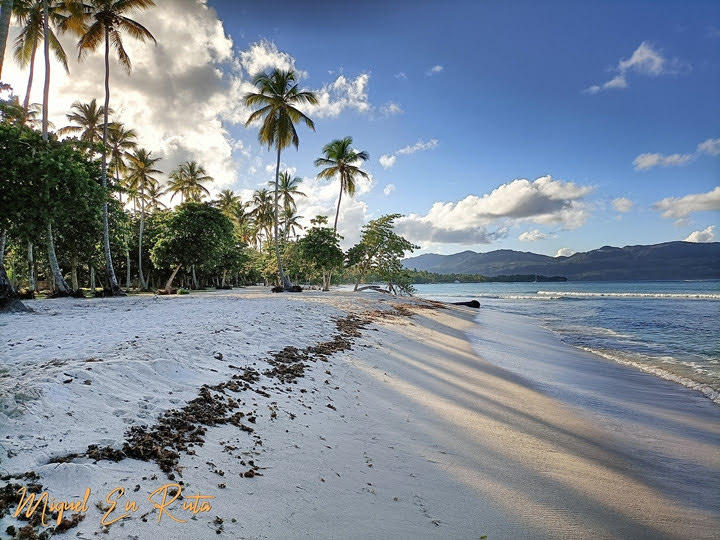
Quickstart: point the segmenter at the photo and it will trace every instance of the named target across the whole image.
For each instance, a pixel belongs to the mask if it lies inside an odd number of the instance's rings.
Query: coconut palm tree
[[[131,68],[131,61],[124,48],[122,40],[122,31],[126,32],[132,37],[142,41],[149,40],[156,41],[152,34],[141,24],[125,15],[156,5],[152,0],[86,0],[84,15],[91,22],[78,42],[79,59],[98,48],[103,42],[105,46],[105,94],[103,132],[103,146],[101,172],[102,187],[107,191],[107,153],[108,121],[110,90],[109,78],[110,70],[109,59],[111,45],[115,51],[121,65],[129,75]],[[106,264],[111,288],[114,295],[121,295],[113,267],[110,246],[107,200],[103,204],[104,243]]]
[[[173,193],[171,201],[178,192],[181,197],[181,203],[187,201],[193,201],[200,202],[204,196],[210,194],[209,190],[202,185],[203,182],[212,182],[215,180],[210,176],[208,176],[204,167],[195,161],[188,161],[176,167],[169,176],[170,180],[167,191]]]
[[[283,209],[288,209],[295,210],[296,208],[295,196],[306,197],[307,195],[299,190],[299,186],[302,181],[302,179],[298,177],[292,178],[288,170],[279,175],[279,184],[278,186],[279,196]],[[270,181],[267,184],[272,187],[274,186],[274,182]]]
[[[296,107],[306,104],[312,105],[317,104],[317,96],[312,92],[298,90],[295,71],[275,69],[271,72],[258,74],[253,82],[258,91],[245,94],[243,101],[247,107],[260,107],[252,113],[246,122],[246,127],[258,120],[262,120],[258,135],[259,141],[269,149],[275,145],[277,152],[274,204],[274,218],[275,248],[279,271],[283,286],[287,290],[292,287],[284,272],[280,254],[278,234],[278,223],[279,219],[278,202],[281,151],[292,144],[298,149],[299,139],[294,124],[301,121],[314,131],[314,122]]]
[[[108,144],[111,156],[110,165],[115,172],[115,183],[114,188],[118,193],[120,202],[122,203],[122,184],[120,178],[120,173],[126,169],[125,159],[129,152],[137,148],[136,140],[137,136],[133,129],[126,129],[123,123],[114,122],[110,124],[108,132]]]
[[[297,214],[295,210],[286,206],[281,213],[281,220],[284,239],[287,243],[291,235],[296,236],[298,230],[303,230],[304,228],[298,221],[304,217]]]
[[[147,189],[146,198],[147,196],[147,204],[149,209],[157,210],[161,208],[166,210],[167,206],[159,199],[166,194],[166,190],[158,183],[156,184],[151,184]]]
[[[219,209],[226,215],[232,218],[233,212],[236,206],[241,203],[240,197],[234,193],[234,190],[226,189],[220,192],[217,199],[212,202],[213,205]]]
[[[365,151],[357,152],[351,149],[352,137],[347,136],[343,139],[335,140],[323,147],[324,156],[315,160],[314,165],[326,167],[317,174],[319,178],[331,179],[338,175],[340,180],[340,190],[334,226],[336,232],[341,200],[344,192],[353,197],[356,187],[355,181],[358,175],[369,179],[367,174],[358,167],[358,163],[369,159],[369,154]]]
[[[153,176],[163,172],[153,167],[161,158],[152,158],[150,152],[142,148],[138,148],[132,153],[128,155],[128,184],[133,189],[137,189],[140,193],[139,197],[141,208],[141,212],[139,232],[138,267],[141,290],[147,290],[148,286],[144,278],[142,267],[142,244],[145,216],[145,190],[152,185],[158,185],[158,180]]]
[[[105,109],[101,106],[97,107],[97,101],[94,97],[89,103],[83,103],[78,100],[71,105],[71,112],[66,114],[67,120],[72,123],[58,130],[59,135],[77,134],[81,140],[92,144],[101,140],[103,136]],[[111,108],[107,113],[112,114],[115,113]]]
[[[25,98],[23,104],[25,111],[29,111],[29,103],[33,80],[37,48],[44,38],[44,5],[43,0],[15,0],[13,10],[17,22],[22,28],[14,44],[14,57],[21,68],[29,68],[28,80]],[[48,4],[48,13],[53,26],[64,28],[68,17],[66,7],[63,3],[53,2]],[[48,31],[50,42],[50,48],[67,73],[68,71],[67,56],[53,29],[49,26]]]
[[[274,213],[273,206],[273,201],[268,189],[264,189],[254,190],[252,202],[254,207],[250,214],[252,218],[254,227],[256,231],[256,241],[261,247],[261,242],[259,239],[259,233],[263,231],[268,241],[271,237],[270,229],[273,225],[273,217]]]

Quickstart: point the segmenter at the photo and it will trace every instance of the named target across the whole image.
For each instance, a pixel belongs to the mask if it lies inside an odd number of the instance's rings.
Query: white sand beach
[[[716,538],[720,528],[720,497],[714,487],[720,477],[720,409],[711,402],[698,416],[684,407],[687,388],[668,386],[669,402],[644,401],[634,417],[613,416],[609,410],[544,390],[530,371],[524,376],[479,356],[468,339],[479,311],[375,293],[317,292],[273,295],[264,288],[252,288],[155,298],[151,295],[85,300],[62,299],[30,302],[34,314],[0,314],[0,473],[2,486],[37,484],[56,501],[82,501],[88,487],[87,507],[75,513],[83,519],[57,538],[449,538]],[[574,381],[570,358],[576,358],[585,372],[602,371],[602,360],[539,336],[536,329],[481,311],[489,340],[505,345],[504,356],[512,360],[525,343],[538,343],[538,368],[567,372],[567,388],[589,396],[593,375]],[[28,524],[12,517],[18,503],[7,500],[0,524],[0,539]],[[149,459],[101,459],[105,447]],[[622,405],[622,392],[596,401]],[[175,457],[162,445],[176,437]],[[639,388],[654,377],[640,372]],[[37,479],[21,477],[26,472],[38,473]],[[56,525],[48,510],[46,523]]]

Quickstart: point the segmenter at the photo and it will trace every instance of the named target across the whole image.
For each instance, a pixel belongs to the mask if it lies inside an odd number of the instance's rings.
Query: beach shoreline
[[[87,517],[63,536],[90,537],[101,528],[103,497],[118,485],[135,494],[141,510],[108,526],[110,539],[165,534],[182,539],[214,537],[217,531],[232,538],[344,537],[459,538],[636,537],[711,538],[720,527],[718,497],[701,506],[672,486],[674,478],[649,478],[630,457],[639,442],[633,438],[622,452],[628,434],[598,424],[561,399],[547,395],[522,376],[478,357],[467,334],[476,331],[476,310],[372,293],[306,292],[299,295],[273,295],[261,287],[156,300],[151,297],[81,301],[50,301],[34,314],[3,315],[2,380],[14,384],[14,403],[0,394],[0,465],[5,475],[35,470],[43,487],[59,499],[80,497],[88,486],[92,489]],[[206,427],[204,442],[181,454],[171,479],[153,463],[130,458],[117,462],[79,457],[60,463],[49,463],[52,457],[84,452],[90,443],[120,448],[127,428],[153,424],[167,410],[178,409],[193,399],[204,384],[211,388],[251,369],[261,374],[248,390],[230,392],[252,433],[228,422]],[[719,470],[719,424],[706,426],[673,417],[675,430],[669,434],[641,418],[634,419],[656,443],[677,468],[689,467],[701,488],[710,491]],[[161,515],[147,498],[165,483],[182,482],[183,493],[213,495],[211,511],[196,514],[183,523]],[[305,375],[289,383],[267,376],[269,354],[291,346],[301,351],[339,337],[348,341],[334,353],[305,360]],[[357,332],[336,324],[349,316],[366,317],[375,313]],[[645,416],[671,417],[672,411],[646,405]],[[6,516],[0,522],[0,538],[14,521]],[[511,342],[524,337],[507,333],[494,338]]]

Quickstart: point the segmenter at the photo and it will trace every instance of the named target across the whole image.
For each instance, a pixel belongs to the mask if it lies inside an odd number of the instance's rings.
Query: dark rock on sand
[[[480,303],[476,300],[470,300],[472,301],[460,302],[455,302],[451,304],[455,305],[459,305],[474,308],[478,308],[480,307]]]

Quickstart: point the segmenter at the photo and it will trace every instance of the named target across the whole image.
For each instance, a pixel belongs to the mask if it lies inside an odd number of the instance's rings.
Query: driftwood
[[[375,285],[366,285],[368,286],[358,287],[357,292],[370,289],[371,290],[388,294],[391,292],[389,291],[384,289],[379,286]]]
[[[453,305],[457,305],[469,307],[474,308],[478,308],[480,307],[480,303],[476,300],[470,300],[472,301],[460,302],[455,302],[451,304]]]

